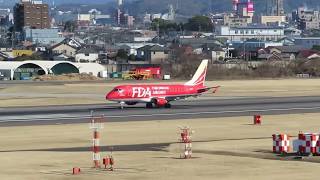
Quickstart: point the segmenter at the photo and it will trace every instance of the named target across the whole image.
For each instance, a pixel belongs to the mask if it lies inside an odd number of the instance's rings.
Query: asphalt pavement
[[[268,115],[288,114],[311,113],[316,113],[320,112],[320,97],[316,96],[312,96],[310,97],[264,97],[242,98],[209,99],[196,99],[172,102],[172,109],[158,108],[146,109],[143,104],[134,106],[128,106],[123,109],[120,109],[118,104],[104,104],[82,105],[58,106],[35,107],[21,108],[0,108],[0,126],[38,125],[57,124],[84,123],[88,123],[92,112],[94,116],[104,116],[107,122],[113,122],[142,121],[161,120],[186,119],[223,117],[246,116],[251,116],[255,114]]]

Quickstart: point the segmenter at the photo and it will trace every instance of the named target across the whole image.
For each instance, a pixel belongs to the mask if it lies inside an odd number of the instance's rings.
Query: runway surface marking
[[[192,112],[172,113],[167,113],[147,114],[126,115],[110,115],[112,116],[105,115],[106,118],[120,118],[141,117],[145,117],[166,116],[171,116],[192,115],[211,114],[215,114],[236,113],[257,112],[263,112],[282,111],[286,111],[307,110],[313,110],[320,109],[320,105],[319,107],[307,107],[287,108],[281,108],[261,109],[241,110],[221,111],[213,111],[207,112],[209,111],[199,112]],[[4,117],[9,119],[6,120],[0,120],[0,123],[15,122],[22,122],[43,121],[64,120],[72,120],[82,118],[88,118],[92,117],[90,115],[76,116],[57,116],[60,114],[56,114],[55,117],[45,118],[37,118],[33,116],[25,117],[27,118],[14,119],[10,119],[11,116]]]

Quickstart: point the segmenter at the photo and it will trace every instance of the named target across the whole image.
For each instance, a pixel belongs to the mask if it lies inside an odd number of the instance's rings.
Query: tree
[[[188,30],[193,31],[199,31],[212,32],[213,30],[213,25],[209,17],[205,16],[195,16],[188,20],[188,23],[185,24],[185,28]]]
[[[133,54],[131,54],[128,58],[129,60],[134,61],[136,60],[136,56]]]
[[[127,60],[128,58],[127,52],[123,49],[119,49],[117,53],[117,57],[119,57],[119,58]]]
[[[64,30],[64,31],[73,32],[75,31],[77,27],[77,23],[74,21],[67,21],[66,23],[65,21]]]
[[[315,50],[320,51],[320,46],[318,45],[314,45],[312,48],[312,50]]]
[[[161,34],[174,30],[172,31],[176,31],[180,29],[179,25],[170,21],[162,19],[157,19],[159,18],[155,19],[154,19],[151,24],[151,29],[155,31],[158,31],[158,27],[160,32]]]

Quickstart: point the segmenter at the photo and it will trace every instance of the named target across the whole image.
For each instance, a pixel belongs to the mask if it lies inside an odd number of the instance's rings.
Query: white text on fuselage
[[[132,97],[145,98],[151,97],[153,95],[164,95],[166,94],[168,89],[170,88],[168,87],[133,87],[132,90]]]

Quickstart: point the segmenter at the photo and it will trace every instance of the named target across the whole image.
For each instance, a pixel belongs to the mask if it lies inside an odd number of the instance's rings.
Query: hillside
[[[137,0],[127,4],[127,8],[129,12],[135,14],[139,14],[147,12],[155,12],[162,13],[167,11],[169,3],[177,7],[179,14],[186,15],[191,15],[207,13],[211,10],[214,12],[219,12],[230,11],[232,7],[231,2],[233,1],[231,0],[173,0]],[[285,0],[284,6],[287,12],[289,12],[293,9],[298,7],[302,5],[307,5],[307,7],[311,7],[317,9],[320,5],[320,0]],[[256,12],[258,13],[262,13],[266,11],[266,2],[270,0],[252,0],[255,2]]]
[[[162,13],[167,12],[169,4],[173,4],[177,8],[177,12],[182,15],[191,16],[197,14],[202,14],[206,13],[210,11],[215,12],[219,12],[230,11],[232,7],[231,2],[233,0],[124,0],[126,3],[126,8],[130,14],[134,14],[134,15],[147,13],[145,12]],[[105,12],[113,6],[115,5],[116,0],[94,0],[90,1],[86,0],[43,0],[51,5],[53,1],[58,5],[67,4],[72,4],[72,8],[79,8],[79,4],[88,4],[90,8],[97,8]],[[320,0],[286,0],[284,5],[287,12],[302,5],[306,5],[307,7],[316,9],[320,9]],[[266,2],[271,0],[253,0],[255,3],[256,11],[258,14],[266,12]],[[19,0],[0,0],[0,6],[5,7],[12,7],[14,3],[19,2]],[[70,9],[70,6],[64,7]]]

